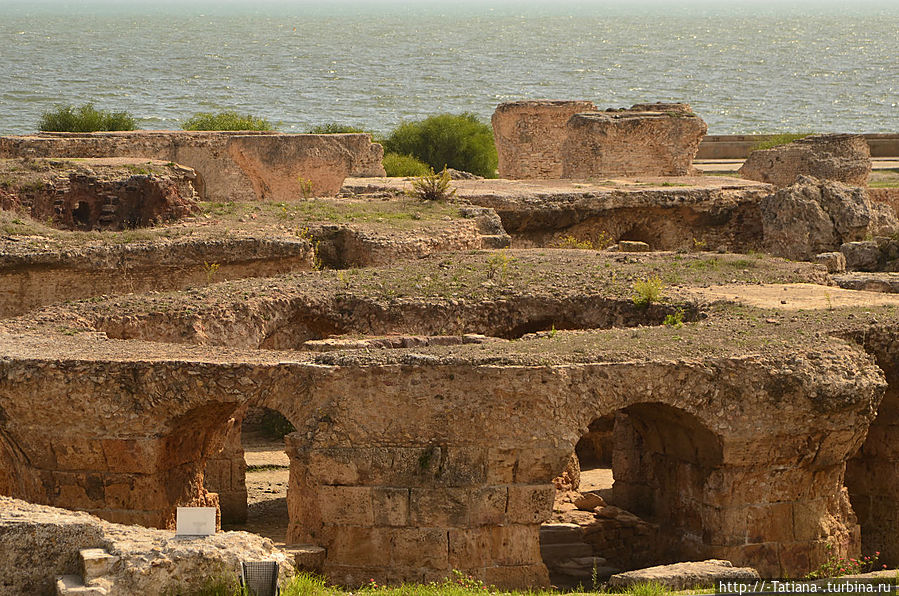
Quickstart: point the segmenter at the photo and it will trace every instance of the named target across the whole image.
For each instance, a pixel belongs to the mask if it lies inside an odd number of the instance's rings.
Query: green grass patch
[[[53,110],[42,113],[39,123],[39,130],[49,132],[85,132],[108,131],[127,131],[136,129],[136,120],[126,111],[114,112],[96,109],[91,102],[78,107],[70,105],[59,105]]]
[[[182,129],[190,131],[237,131],[241,130],[258,131],[268,131],[273,130],[272,124],[267,120],[249,114],[243,115],[235,111],[222,111],[217,113],[201,112],[196,114],[182,123]]]
[[[770,138],[759,142],[753,146],[752,151],[759,150],[769,149],[781,146],[809,136],[814,133],[785,133],[774,135]]]

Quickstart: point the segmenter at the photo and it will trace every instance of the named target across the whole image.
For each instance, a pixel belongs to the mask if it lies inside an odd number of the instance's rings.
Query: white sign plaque
[[[176,519],[176,536],[205,536],[214,535],[216,530],[216,507],[178,507]]]

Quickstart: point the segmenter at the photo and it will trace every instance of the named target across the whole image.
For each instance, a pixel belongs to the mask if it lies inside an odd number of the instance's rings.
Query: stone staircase
[[[119,559],[100,548],[91,548],[78,551],[81,564],[81,575],[66,575],[57,577],[56,588],[56,596],[104,596],[109,593],[106,585],[109,581],[104,578],[108,575],[111,566]]]
[[[540,549],[542,558],[548,569],[552,583],[560,587],[573,587],[581,584],[588,588],[592,588],[592,580],[603,581],[620,570],[607,566],[606,559],[594,556],[592,547],[582,540],[582,529],[577,524],[565,523],[547,523],[540,527]]]

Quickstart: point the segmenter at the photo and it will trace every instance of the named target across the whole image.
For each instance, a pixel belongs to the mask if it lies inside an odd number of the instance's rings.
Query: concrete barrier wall
[[[776,135],[706,135],[701,143],[695,159],[745,159],[757,143],[771,138]],[[868,143],[871,151],[871,157],[899,157],[899,133],[879,133],[863,135]]]

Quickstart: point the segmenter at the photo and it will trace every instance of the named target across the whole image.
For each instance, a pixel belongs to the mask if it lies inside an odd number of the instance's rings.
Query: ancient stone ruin
[[[195,173],[192,169],[164,162],[133,159],[99,158],[78,160],[40,159],[0,160],[0,195],[3,199],[0,208],[7,210],[24,210],[34,219],[59,228],[84,231],[134,229],[179,219],[196,211]]]
[[[738,172],[744,178],[773,184],[778,187],[792,186],[802,175],[825,180],[831,180],[857,186],[866,186],[871,169],[871,156],[869,147],[863,136],[846,134],[828,134],[824,135],[811,135],[785,145],[768,149],[753,151]]]
[[[133,131],[128,132],[80,133],[41,133],[35,136],[18,136],[0,137],[0,158],[45,157],[86,158],[132,157],[174,162],[194,169],[198,176],[198,193],[204,200],[217,201],[280,200],[304,196],[329,196],[338,192],[345,177],[350,174],[385,175],[380,162],[384,150],[366,134],[305,135],[252,132]]]
[[[575,178],[653,176],[685,176],[691,174],[692,160],[707,129],[705,123],[685,104],[637,104],[628,109],[600,111],[589,101],[522,101],[500,104],[493,116],[493,125],[499,158],[499,174],[501,178],[521,179],[534,178]]]
[[[573,156],[594,138],[615,137],[624,165],[651,162],[689,170],[700,119],[678,106],[639,106],[624,112],[587,111],[581,102],[530,102],[499,107],[493,124],[523,142],[498,145],[523,178],[540,166],[542,180],[454,179],[455,202],[420,201],[408,195],[408,179],[350,178],[335,197],[315,197],[272,181],[298,166],[275,150],[283,135],[192,137],[210,156],[226,146],[233,173],[254,171],[260,192],[237,183],[225,202],[191,200],[187,212],[136,230],[45,224],[40,194],[127,191],[119,203],[150,209],[158,197],[126,175],[190,189],[192,172],[220,194],[219,165],[118,162],[50,158],[14,159],[0,222],[0,566],[17,570],[0,579],[6,592],[104,590],[108,595],[175,588],[200,576],[234,573],[238,559],[257,556],[323,574],[340,585],[439,581],[458,570],[501,588],[575,585],[592,579],[620,586],[660,574],[678,588],[717,573],[739,577],[805,576],[831,557],[880,553],[880,563],[899,566],[899,365],[899,298],[886,270],[899,269],[896,216],[859,186],[805,177],[784,188],[750,180],[665,174],[666,178],[560,179],[574,161],[527,160],[541,150]],[[170,539],[178,506],[216,506],[223,530],[250,530],[266,537],[223,533],[198,542]],[[160,143],[155,134],[2,139],[17,152],[53,145],[63,154],[96,143]],[[625,156],[625,130],[653,137],[669,152]],[[372,151],[364,134],[331,140],[299,140],[295,151],[341,147],[351,137]],[[262,164],[241,170],[235,142]],[[555,137],[550,131],[584,126],[583,136]],[[328,175],[342,180],[352,161],[344,158]],[[262,432],[270,414],[279,424],[275,438]]]

